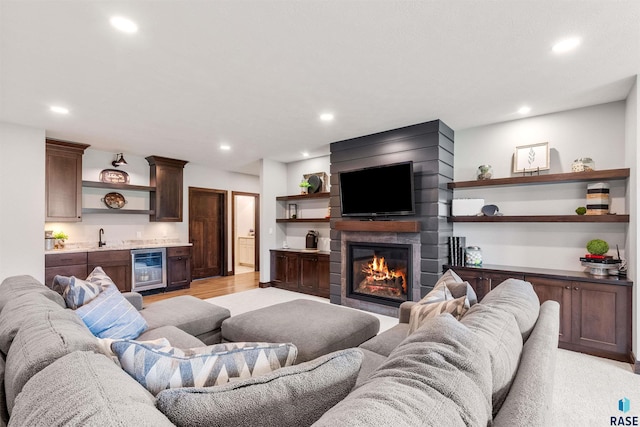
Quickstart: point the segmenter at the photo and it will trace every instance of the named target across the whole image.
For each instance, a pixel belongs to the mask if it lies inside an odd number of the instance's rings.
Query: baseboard
[[[227,276],[232,276],[234,275],[234,271],[232,270],[231,270],[227,272]]]
[[[632,351],[630,354],[633,368],[633,372],[636,374],[640,374],[640,361],[636,359],[635,355]]]
[[[261,288],[267,288],[272,286],[271,283],[272,282],[260,282],[258,284],[260,289]]]

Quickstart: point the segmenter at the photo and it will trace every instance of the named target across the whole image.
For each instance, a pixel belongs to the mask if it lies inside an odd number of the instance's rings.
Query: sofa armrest
[[[399,323],[409,323],[411,308],[418,302],[410,301],[406,301],[401,304],[399,310]]]
[[[128,302],[132,304],[138,311],[142,310],[143,306],[143,300],[142,295],[136,292],[123,292],[122,294]]]

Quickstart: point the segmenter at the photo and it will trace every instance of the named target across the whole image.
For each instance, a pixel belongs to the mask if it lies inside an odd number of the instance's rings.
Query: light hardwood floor
[[[252,289],[258,288],[259,278],[259,272],[251,272],[249,273],[237,274],[233,276],[229,276],[201,279],[192,281],[190,288],[144,296],[143,301],[144,305],[169,298],[182,295],[190,295],[202,299],[207,299]]]

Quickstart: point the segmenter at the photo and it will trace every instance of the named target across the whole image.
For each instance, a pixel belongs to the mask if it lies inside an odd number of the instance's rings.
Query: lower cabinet
[[[181,288],[186,288],[190,287],[191,279],[191,246],[185,246],[183,247],[168,247],[166,251],[167,261],[167,291],[173,290]]]
[[[477,291],[479,299],[496,286],[504,280],[511,277],[525,280],[531,283],[541,303],[548,300],[554,300],[560,304],[559,347],[566,349],[623,361],[631,361],[631,302],[632,282],[605,278],[600,279],[580,273],[573,277],[563,272],[555,277],[551,274],[511,271],[484,271],[478,268],[451,266],[444,266],[444,270],[451,268],[463,279],[469,282]]]
[[[289,251],[271,250],[271,285],[289,290],[329,298],[329,255],[325,254]]]
[[[110,250],[106,251],[87,252],[87,269],[89,273],[96,267],[100,266],[116,285],[121,292],[127,292],[131,291],[132,283],[131,260],[131,255],[130,250]]]
[[[69,276],[75,276],[84,280],[88,274],[87,269],[87,252],[80,252],[77,253],[45,254],[45,283],[48,287],[52,287],[53,279],[56,275]]]

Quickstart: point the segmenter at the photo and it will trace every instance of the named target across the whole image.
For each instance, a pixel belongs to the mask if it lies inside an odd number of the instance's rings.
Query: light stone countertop
[[[153,240],[131,240],[125,241],[119,240],[111,241],[107,241],[105,246],[101,248],[98,247],[97,242],[89,242],[67,243],[63,249],[44,250],[45,254],[55,254],[72,253],[91,252],[115,250],[124,250],[150,248],[172,247],[185,246],[192,246],[192,243],[175,241],[177,239],[155,239]]]

